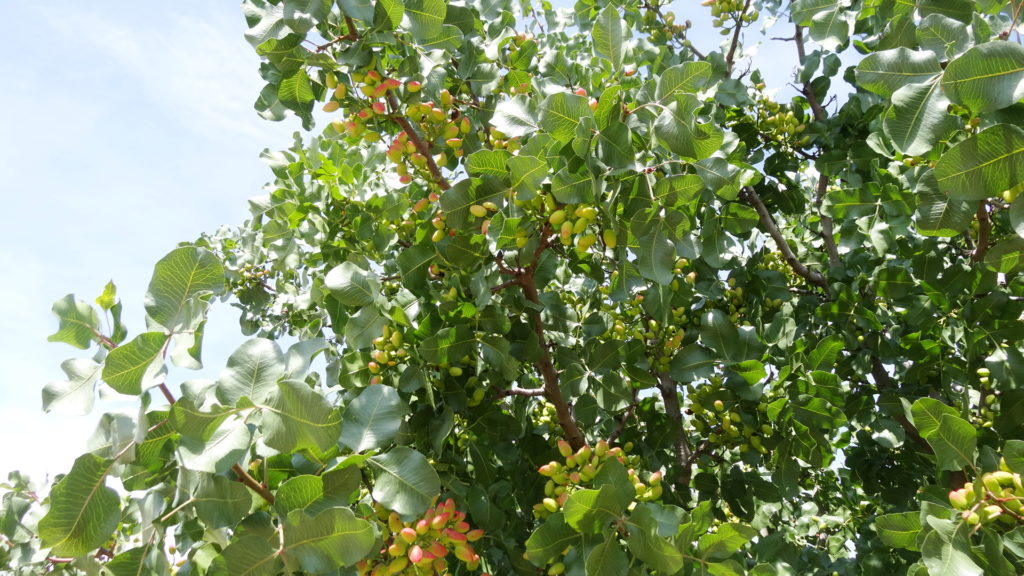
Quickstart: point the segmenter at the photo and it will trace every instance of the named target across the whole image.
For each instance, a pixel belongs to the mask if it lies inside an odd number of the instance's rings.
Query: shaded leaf
[[[373,467],[376,476],[373,488],[373,498],[382,505],[405,516],[414,516],[423,514],[440,491],[440,480],[436,473],[422,454],[405,446],[398,446],[387,453],[369,458],[368,463]]]
[[[385,447],[392,442],[397,435],[405,416],[409,414],[409,408],[393,387],[381,385],[375,385],[366,388],[346,406],[340,441],[355,452]]]

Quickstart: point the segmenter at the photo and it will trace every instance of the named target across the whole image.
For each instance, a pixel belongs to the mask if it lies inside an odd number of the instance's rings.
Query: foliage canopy
[[[90,411],[98,387],[138,398],[138,415],[105,414],[87,452],[41,497],[19,473],[11,474],[0,508],[0,569],[13,574],[476,574],[815,574],[1012,575],[1024,571],[1024,354],[1024,200],[1018,198],[1024,166],[1024,56],[1016,30],[1021,3],[996,0],[706,0],[723,40],[719,49],[693,46],[690,26],[657,1],[611,3],[579,0],[571,9],[505,0],[246,0],[247,39],[263,59],[257,112],[274,121],[295,113],[311,133],[286,150],[264,153],[275,180],[251,205],[251,220],[182,245],[157,262],[145,301],[146,320],[131,336],[112,283],[92,305],[70,295],[53,305],[60,324],[52,339],[93,353],[62,364],[66,378],[43,389],[44,409]],[[240,308],[242,341],[216,380],[169,381],[167,366],[199,369],[207,311],[218,300]],[[761,25],[792,32],[793,95],[779,100],[744,55]]]

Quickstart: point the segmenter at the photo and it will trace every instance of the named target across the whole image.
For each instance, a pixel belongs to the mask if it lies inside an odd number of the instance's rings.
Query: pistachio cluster
[[[757,20],[759,13],[756,9],[752,9],[744,11],[745,0],[706,0],[701,4],[705,6],[710,6],[713,19],[711,24],[716,28],[722,28],[722,35],[728,34],[731,28],[741,25],[749,24]]]
[[[1024,487],[1020,474],[1011,471],[1003,458],[1000,463],[1000,470],[983,473],[975,482],[967,482],[961,489],[950,491],[949,496],[950,504],[960,512],[961,518],[969,524],[977,526],[991,526],[1004,531],[1012,529],[1024,522]]]
[[[379,555],[370,559],[364,559],[355,565],[359,576],[423,576],[449,573],[449,553],[471,570],[479,569],[481,558],[474,550],[472,544],[484,536],[484,530],[474,529],[465,520],[465,513],[456,509],[454,500],[449,498],[442,503],[429,508],[422,517],[412,522],[404,522],[398,514],[376,505],[377,517],[387,529],[382,531],[388,534]]]
[[[694,388],[692,384],[687,385],[688,412],[692,417],[692,425],[699,433],[706,434],[707,440],[716,445],[731,447],[737,447],[743,452],[754,450],[765,455],[767,450],[762,441],[771,436],[773,429],[767,418],[767,403],[763,401],[752,407],[748,403],[732,397],[726,389],[721,388],[721,378],[713,377],[709,384]]]
[[[403,346],[404,338],[402,332],[385,323],[381,335],[372,340],[373,348],[371,352],[371,360],[366,367],[376,380],[370,383],[380,383],[379,375],[386,370],[394,367],[408,356],[408,350]]]

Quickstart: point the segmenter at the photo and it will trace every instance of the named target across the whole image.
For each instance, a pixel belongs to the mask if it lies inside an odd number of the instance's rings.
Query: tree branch
[[[834,235],[833,220],[822,212],[822,204],[828,187],[829,179],[825,174],[819,174],[819,179],[815,199],[815,205],[819,215],[825,249],[829,259],[830,265],[834,267],[840,266],[841,263]]]
[[[991,228],[991,221],[986,206],[986,202],[983,200],[979,202],[976,216],[979,222],[979,226],[978,237],[975,248],[971,257],[973,261],[978,262],[984,259],[989,243],[989,239]]]
[[[418,152],[426,158],[427,162],[427,167],[438,186],[443,190],[447,190],[451,188],[450,182],[444,177],[431,152],[429,144],[425,142],[407,118],[400,113],[400,103],[392,91],[388,91],[386,97],[393,116],[392,117],[406,133],[409,141],[413,143]]]
[[[746,0],[738,18],[736,20],[736,25],[731,42],[730,48],[725,58],[726,66],[726,71],[725,76],[730,78],[733,71],[735,54],[739,44],[739,40],[743,27],[743,18],[750,6],[752,0]]]
[[[811,284],[827,289],[828,281],[821,273],[811,270],[796,258],[794,253],[754,188],[746,187],[741,190],[741,197],[751,205],[758,213],[761,227],[766,230],[773,239],[787,262],[795,273],[804,278]]]
[[[268,488],[259,482],[248,473],[240,464],[236,463],[231,468],[238,478],[239,481],[262,497],[267,503],[274,504],[275,500],[274,494],[270,492]]]
[[[534,388],[530,389],[518,388],[512,388],[500,391],[497,395],[498,398],[513,396],[534,397],[544,396],[546,393],[544,388]]]
[[[664,402],[666,413],[672,421],[675,428],[674,450],[678,467],[678,482],[688,486],[690,475],[690,457],[692,452],[686,437],[678,395],[677,385],[666,372],[660,372],[656,374],[658,381],[658,387]]]

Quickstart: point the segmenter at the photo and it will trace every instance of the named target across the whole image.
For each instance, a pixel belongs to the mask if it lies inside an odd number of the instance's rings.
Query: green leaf
[[[206,440],[183,436],[179,444],[179,453],[182,466],[195,471],[217,474],[224,473],[241,460],[248,453],[251,443],[252,435],[244,420],[238,417],[231,417],[222,422]]]
[[[227,528],[232,528],[248,514],[253,504],[252,493],[242,484],[222,476],[207,474],[202,474],[195,495],[192,497],[196,514],[208,529]]]
[[[757,531],[749,526],[732,522],[719,525],[717,532],[703,535],[698,539],[697,554],[702,558],[712,560],[721,560],[733,555],[745,544],[757,535]]]
[[[387,320],[375,306],[365,306],[355,315],[349,318],[344,329],[344,336],[347,346],[355,350],[370,348],[374,339],[380,336]]]
[[[505,150],[488,150],[484,149],[471,153],[466,159],[466,168],[467,172],[473,175],[489,175],[501,178],[507,177],[509,173],[509,164],[510,154]]]
[[[597,490],[583,489],[573,492],[566,501],[563,510],[565,521],[577,531],[586,534],[595,534],[599,533],[623,513],[624,508],[621,501],[616,498],[614,488],[610,486],[603,486]]]
[[[794,24],[802,26],[809,26],[814,16],[825,11],[834,11],[841,4],[842,0],[795,0],[790,7],[789,11],[791,20]]]
[[[655,121],[655,134],[660,142],[671,151],[685,158],[696,160],[708,157],[720,148],[724,138],[724,134],[709,124],[697,124],[695,113],[701,106],[701,102],[693,94],[682,94],[673,102],[664,107]]]
[[[748,233],[757,226],[759,220],[759,216],[756,211],[752,208],[743,204],[733,202],[726,205],[721,215],[721,220],[723,228],[730,233],[739,235]]]
[[[282,79],[278,87],[277,96],[281,103],[287,107],[293,109],[303,109],[314,100],[311,81],[305,68],[299,68],[290,75]]]
[[[943,71],[933,53],[900,47],[870,54],[859,63],[855,71],[858,86],[887,98],[891,97],[896,91],[907,85],[927,83]]]
[[[510,138],[521,137],[536,131],[539,127],[537,122],[538,114],[533,105],[532,101],[522,96],[517,96],[510,99],[504,100],[497,105],[490,121],[492,126]]]
[[[609,4],[598,16],[592,28],[593,47],[596,54],[603,57],[611,63],[613,70],[620,70],[622,66],[623,55],[624,51],[623,46],[624,33],[620,17],[615,4]]]
[[[674,269],[676,258],[675,246],[666,235],[660,226],[655,226],[650,233],[643,237],[638,239],[638,269],[643,277],[663,285],[669,285],[674,277]]]
[[[1016,126],[999,124],[988,128],[960,142],[944,153],[938,161],[934,170],[940,191],[958,200],[981,200],[998,195],[1019,183],[1020,174],[1024,173],[1024,132]]]
[[[405,11],[405,6],[403,0],[376,0],[375,7],[374,22],[385,27],[389,30],[393,30],[401,24]]]
[[[925,437],[938,428],[939,423],[944,415],[958,416],[955,408],[949,406],[934,398],[925,397],[919,399],[914,402],[911,408],[911,412],[915,426],[922,437]]]
[[[834,10],[820,12],[813,17],[809,28],[810,37],[825,50],[836,51],[838,47],[847,42],[853,29],[857,14],[842,7],[838,7]]]
[[[585,566],[586,576],[620,576],[628,573],[629,563],[628,557],[619,544],[617,538],[608,538],[592,549],[586,557]]]
[[[245,0],[242,4],[243,11],[249,28],[244,36],[254,48],[270,39],[281,39],[292,33],[283,20],[283,6],[268,3],[264,0]]]
[[[1011,203],[1009,212],[1010,222],[1014,230],[1019,236],[1024,237],[1024,194],[1019,194]]]
[[[658,505],[653,503],[643,502],[636,506],[626,523],[629,535],[627,542],[629,549],[635,557],[660,573],[669,574],[674,574],[682,568],[684,563],[682,553],[666,538],[659,534],[659,525],[657,517]]]
[[[896,149],[905,155],[918,156],[929,152],[954,125],[956,119],[947,113],[949,102],[941,90],[937,80],[924,83],[907,85],[897,90],[892,96],[892,105],[887,111],[884,117],[884,130]]]
[[[142,546],[119,552],[114,558],[104,565],[103,576],[134,576],[151,575],[156,576],[170,573],[166,558],[161,550],[151,542]]]
[[[340,302],[348,306],[359,307],[368,305],[373,303],[375,298],[380,292],[380,284],[375,275],[370,273],[351,262],[345,262],[329,270],[324,279],[324,287]]]
[[[695,93],[706,85],[712,75],[712,65],[708,62],[697,61],[699,62],[685,62],[669,68],[663,71],[657,81],[656,97],[659,101],[674,100],[677,95]]]
[[[223,550],[222,555],[230,574],[236,576],[275,576],[280,573],[283,567],[281,559],[275,548],[271,546],[267,539],[255,534],[248,534],[231,543],[228,547]]]
[[[576,135],[576,129],[582,118],[593,118],[593,112],[590,108],[586,98],[572,93],[560,92],[547,96],[541,105],[539,127],[548,132],[556,141],[567,142]]]
[[[219,406],[212,407],[210,411],[205,412],[197,409],[192,398],[184,396],[172,405],[169,414],[169,420],[174,429],[183,436],[202,441],[206,441],[226,418],[232,413]]]
[[[1024,268],[1024,238],[1014,237],[998,243],[989,249],[985,257],[985,263],[993,268],[997,271],[1006,274],[1015,273]]]
[[[356,517],[349,508],[329,508],[312,517],[302,510],[295,510],[288,514],[286,522],[283,527],[285,552],[289,560],[297,561],[305,572],[319,574],[330,572],[342,566],[349,566],[368,556],[373,549],[376,537],[372,525],[367,521]]]
[[[516,191],[516,198],[525,201],[530,200],[535,197],[543,181],[548,177],[549,169],[547,162],[534,156],[520,156],[509,158],[508,164],[512,177],[512,186]]]
[[[52,488],[49,499],[49,509],[44,517],[40,520],[38,533],[43,545],[51,548],[51,554],[72,557],[84,555],[106,543],[117,528],[121,518],[120,500],[116,492],[106,485],[106,477],[113,462],[91,454],[84,454],[76,459],[71,471]]]
[[[59,318],[59,326],[58,331],[47,338],[48,342],[62,342],[80,349],[88,349],[99,333],[99,318],[94,308],[83,301],[76,301],[73,294],[69,294],[63,298],[55,302],[52,307],[53,314]]]
[[[406,0],[405,5],[405,14],[409,19],[411,33],[415,39],[422,42],[433,39],[440,35],[446,14],[447,4],[444,0]]]
[[[961,54],[971,46],[971,39],[966,24],[939,14],[932,14],[923,18],[916,32],[917,39],[922,48],[934,52],[939,59],[949,60]]]
[[[975,46],[966,51],[963,55],[949,62],[942,79],[942,87],[947,97],[953,102],[967,107],[976,113],[988,112],[1008,107],[1024,98],[1024,47],[1014,42],[995,41]]]
[[[939,470],[960,470],[974,464],[976,444],[977,440],[975,428],[968,422],[956,416],[944,413],[939,420],[937,428],[922,436],[934,450]]]
[[[975,216],[975,208],[965,201],[954,199],[937,191],[937,185],[933,173],[929,172],[921,181],[918,190],[920,203],[916,211],[915,220],[917,232],[924,236],[951,237],[963,232],[969,227]]]
[[[193,329],[201,322],[208,304],[206,300],[210,295],[218,295],[224,292],[224,270],[219,258],[207,249],[195,247],[182,247],[172,251],[157,263],[145,297],[145,309],[150,318],[157,324],[172,332],[176,332]]]
[[[636,165],[635,155],[632,145],[632,133],[626,124],[616,121],[611,121],[608,126],[600,131],[598,142],[598,155],[603,163],[613,169],[622,169],[631,168]]]
[[[707,188],[723,199],[729,201],[735,200],[738,196],[740,189],[738,178],[740,170],[723,158],[717,157],[701,159],[693,165]]]
[[[383,448],[394,440],[406,415],[411,411],[393,387],[382,385],[368,387],[346,406],[340,441],[355,452],[361,452],[365,450]]]
[[[398,267],[401,273],[403,286],[410,290],[416,290],[425,288],[429,266],[437,254],[432,246],[418,245],[401,251],[397,256]]]
[[[934,14],[941,14],[957,20],[966,24],[971,23],[973,14],[975,13],[975,3],[971,0],[919,0],[917,5],[923,19]]]
[[[580,539],[580,535],[570,526],[566,522],[562,512],[556,512],[547,518],[530,536],[526,542],[526,558],[536,566],[543,566],[559,555],[570,546],[576,544]]]
[[[710,376],[714,373],[715,357],[706,349],[696,344],[692,344],[687,346],[673,357],[670,366],[669,372],[673,379],[679,382],[689,382]]]
[[[1003,456],[1007,465],[1011,471],[1019,474],[1024,472],[1024,440],[1019,440],[1015,439],[1006,441],[1003,447]]]
[[[276,393],[270,396],[266,404],[261,427],[264,435],[264,442],[270,447],[283,452],[294,452],[300,450],[307,450],[323,452],[337,443],[341,428],[340,417],[330,402],[303,381],[285,380],[278,383]]]
[[[285,374],[286,367],[283,353],[276,342],[261,338],[246,341],[228,359],[227,366],[217,381],[216,396],[224,405],[235,406],[241,398],[247,398],[254,403],[263,404],[277,388],[277,383]]]
[[[123,394],[139,395],[145,387],[158,383],[153,381],[164,373],[163,351],[169,337],[165,332],[146,332],[139,335],[131,341],[112,350],[106,360],[102,373],[103,380],[116,391]]]
[[[968,527],[966,523],[960,523],[956,531],[952,537],[945,537],[941,531],[935,529],[929,533],[925,537],[921,546],[921,554],[922,560],[928,569],[928,576],[982,576],[985,572],[973,561],[970,543],[966,533]]]
[[[90,412],[93,406],[95,398],[95,384],[101,373],[103,366],[89,359],[69,359],[62,362],[61,367],[68,379],[64,381],[53,381],[45,385],[42,392],[43,409],[47,412],[54,410],[62,410],[75,414],[86,414]]]
[[[920,513],[916,511],[895,513],[878,516],[875,520],[875,530],[883,543],[894,548],[904,548],[913,551],[917,550],[917,538],[921,528]]]
[[[560,204],[592,203],[594,199],[594,193],[595,181],[590,172],[584,169],[577,172],[571,172],[567,167],[556,173],[552,179],[551,186],[551,194]]]
[[[739,330],[725,313],[717,309],[712,309],[701,317],[700,336],[702,344],[718,352],[720,358],[730,364],[759,358],[763,352],[764,347],[752,332]]]
[[[368,461],[375,471],[375,480],[372,493],[373,499],[385,507],[395,511],[404,516],[418,516],[427,510],[433,500],[440,492],[440,479],[425,457],[420,453],[405,446],[397,446],[385,454],[372,457]]]

